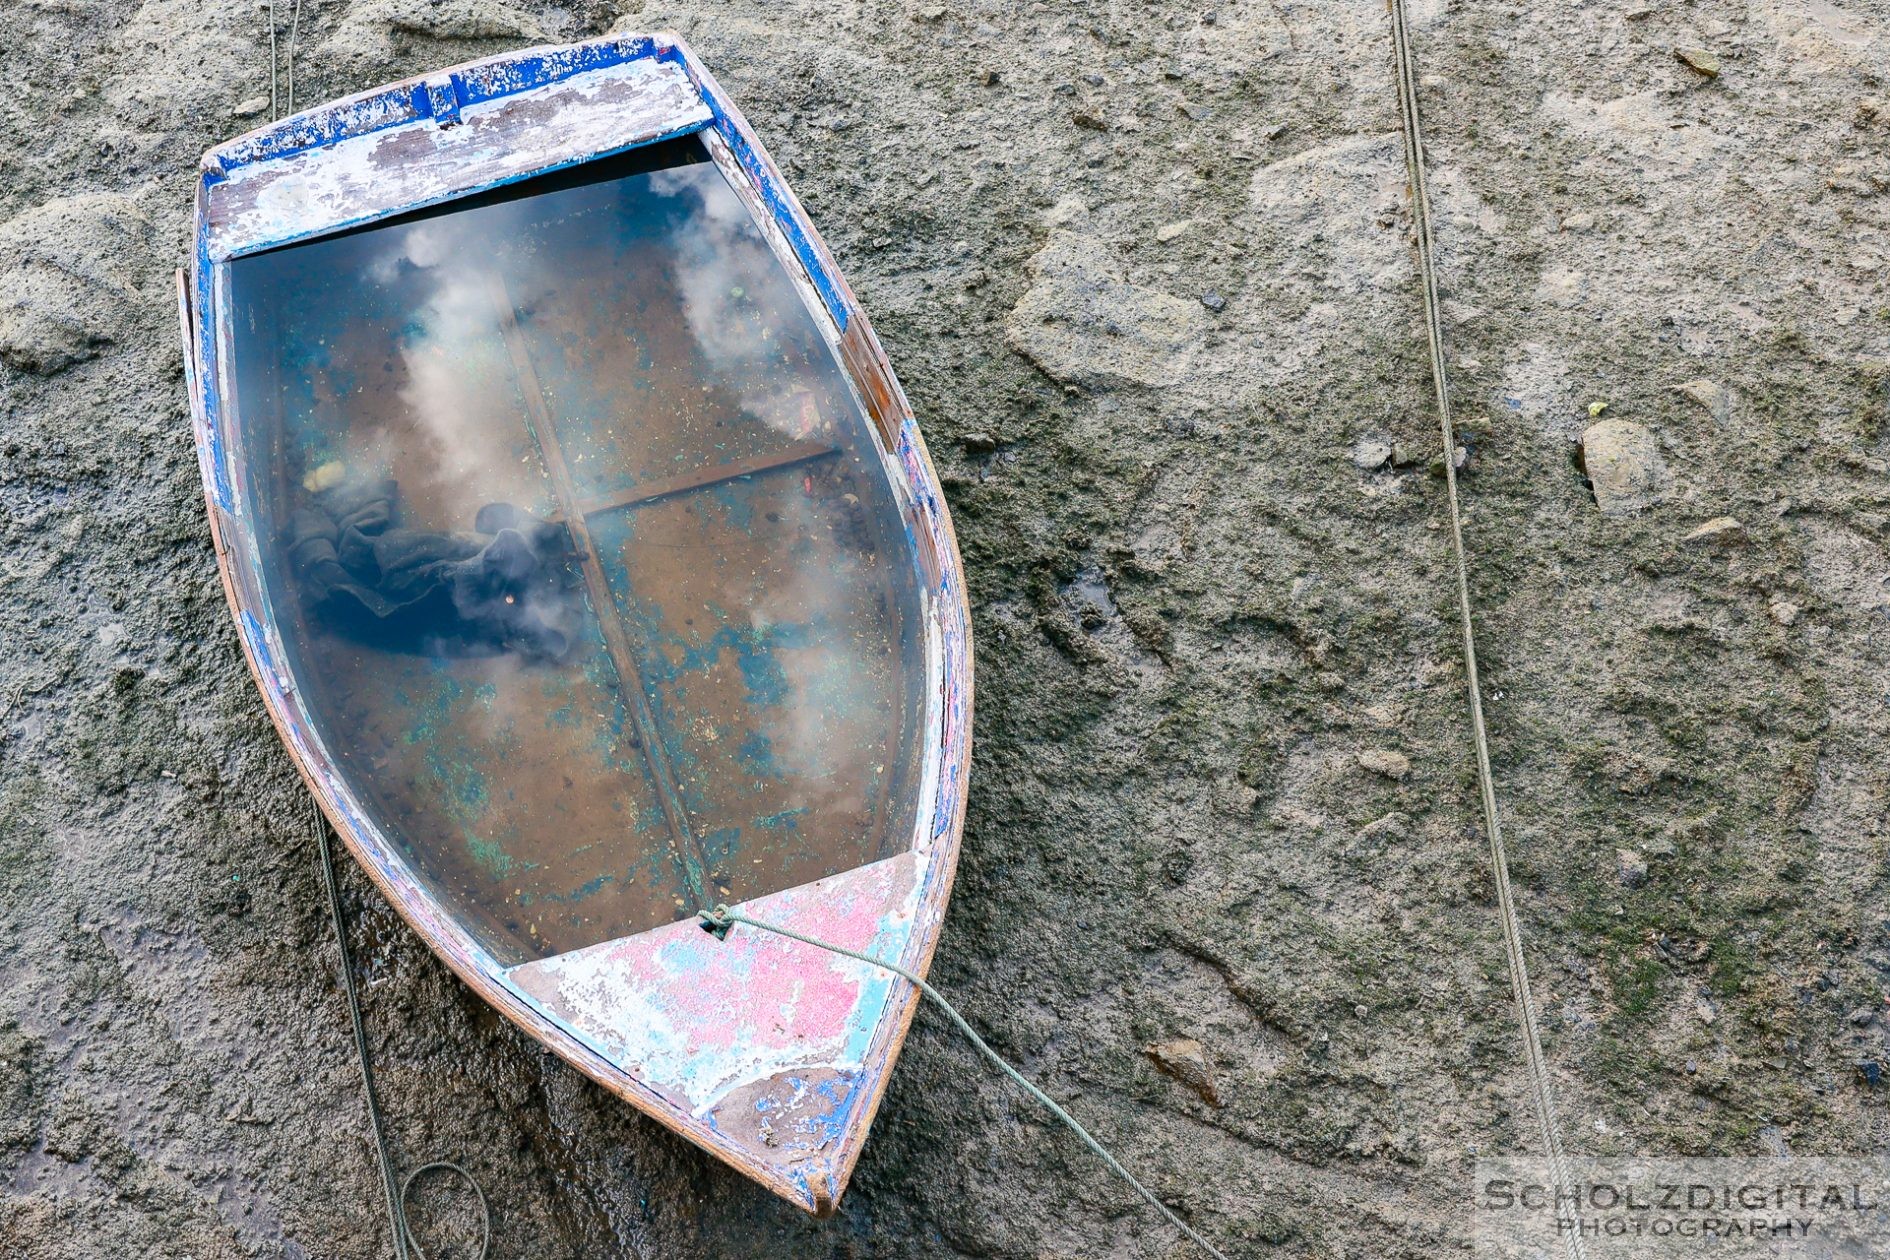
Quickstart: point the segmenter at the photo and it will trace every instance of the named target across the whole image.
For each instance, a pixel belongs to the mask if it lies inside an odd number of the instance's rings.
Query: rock
[[[1673,387],[1676,392],[1708,411],[1717,422],[1724,424],[1730,420],[1733,398],[1730,389],[1721,383],[1705,378],[1697,378]]]
[[[1576,212],[1563,218],[1560,225],[1560,230],[1567,232],[1580,232],[1588,230],[1594,227],[1596,223],[1596,216],[1589,212]]]
[[[1598,507],[1606,515],[1628,515],[1666,500],[1671,490],[1671,479],[1660,454],[1654,434],[1644,426],[1627,420],[1603,420],[1587,428],[1581,439],[1581,457],[1584,473],[1590,480]]]
[[[1227,304],[1226,299],[1216,291],[1210,290],[1203,293],[1199,299],[1202,305],[1212,312],[1219,313],[1225,309]]]
[[[1877,1011],[1867,1007],[1861,1007],[1851,1012],[1849,1018],[1851,1024],[1858,1027],[1865,1027],[1872,1023],[1877,1017]]]
[[[1355,466],[1366,471],[1377,470],[1392,461],[1394,450],[1393,444],[1383,437],[1368,435],[1357,440],[1351,448],[1350,458]]]
[[[998,439],[990,434],[982,432],[974,432],[963,435],[960,443],[965,451],[972,453],[986,453],[997,450],[999,444]]]
[[[1390,779],[1402,781],[1409,775],[1411,766],[1408,757],[1401,753],[1386,749],[1366,749],[1357,755],[1358,764],[1367,771]]]
[[[266,96],[255,96],[235,105],[231,112],[233,116],[241,118],[253,117],[262,113],[270,107],[270,98]]]
[[[1459,471],[1466,467],[1468,460],[1468,449],[1461,445],[1455,445],[1452,452],[1452,468]],[[1441,478],[1445,476],[1446,470],[1443,456],[1439,454],[1430,460],[1427,466],[1430,475]]]
[[[155,229],[130,200],[114,193],[84,194],[52,201],[0,225],[0,363],[21,371],[48,375],[90,358],[118,337],[144,304],[141,270],[155,257]]]
[[[1159,1070],[1187,1086],[1211,1106],[1220,1107],[1224,1105],[1218,1091],[1214,1070],[1203,1046],[1199,1041],[1189,1038],[1151,1044],[1145,1047],[1145,1052]]]
[[[1373,842],[1406,840],[1410,837],[1412,822],[1410,816],[1401,812],[1392,812],[1362,827],[1357,834],[1360,839]]]
[[[359,66],[394,56],[396,35],[415,35],[444,40],[521,40],[550,42],[551,36],[534,15],[497,0],[371,0],[349,7],[334,34],[320,46],[322,55],[332,61]]]
[[[1397,466],[1406,467],[1425,462],[1428,457],[1428,448],[1420,444],[1398,442],[1393,445],[1392,463]]]
[[[1746,537],[1745,527],[1738,519],[1728,516],[1721,516],[1708,521],[1685,535],[1683,541],[1687,543],[1728,543],[1743,542]]]
[[[1082,111],[1072,112],[1071,120],[1078,128],[1100,132],[1105,132],[1109,129],[1107,123],[1094,114]]]
[[[1790,601],[1775,598],[1768,606],[1768,613],[1776,623],[1782,626],[1790,626],[1797,620],[1801,613],[1801,609],[1799,605]]]
[[[1710,50],[1694,47],[1676,47],[1673,52],[1677,58],[1697,73],[1708,79],[1718,78],[1721,68],[1719,58]]]
[[[1873,1059],[1859,1061],[1856,1065],[1857,1072],[1860,1079],[1867,1087],[1875,1089],[1881,1082],[1883,1077],[1882,1065],[1877,1061]]]
[[[1646,858],[1637,852],[1626,849],[1616,849],[1618,877],[1623,885],[1630,888],[1637,888],[1645,884],[1649,876],[1649,868]]]
[[[1165,224],[1157,228],[1155,235],[1158,241],[1164,243],[1171,242],[1189,231],[1193,225],[1192,219]]]
[[[1808,520],[1803,527],[1809,536],[1805,562],[1805,577],[1815,592],[1834,607],[1856,614],[1877,615],[1880,609],[1890,608],[1890,586],[1885,585],[1886,569],[1884,553],[1880,544],[1872,537],[1829,521]]]
[[[1127,383],[1165,387],[1188,375],[1208,322],[1198,304],[1128,282],[1106,245],[1090,236],[1059,230],[1026,265],[1034,281],[1006,320],[1006,342],[1053,378],[1071,384],[1093,386]]]

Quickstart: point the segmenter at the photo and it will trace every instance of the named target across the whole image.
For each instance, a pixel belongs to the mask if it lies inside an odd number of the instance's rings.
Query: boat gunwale
[[[920,996],[913,986],[895,979],[870,1036],[858,1099],[824,1167],[824,1186],[760,1160],[552,1021],[505,981],[506,969],[417,880],[393,844],[346,800],[353,795],[312,729],[267,640],[267,598],[260,588],[254,531],[245,527],[237,478],[226,459],[217,372],[230,361],[222,288],[229,257],[212,259],[207,243],[206,204],[210,186],[225,177],[229,155],[272,135],[307,135],[311,117],[483,70],[496,74],[523,63],[566,66],[583,61],[582,51],[605,45],[680,66],[711,116],[708,121],[639,140],[623,149],[702,131],[720,141],[734,162],[716,160],[752,212],[766,210],[772,249],[814,314],[842,375],[871,421],[885,474],[901,500],[907,536],[923,582],[924,620],[939,647],[927,650],[926,761],[936,768],[921,788],[933,793],[901,854],[916,851],[926,860],[915,919],[898,963],[925,975],[936,950],[960,852],[968,786],[973,692],[969,607],[956,540],[936,473],[910,405],[873,331],[826,244],[746,120],[687,46],[672,34],[612,37],[563,47],[540,47],[474,61],[325,104],[209,151],[199,183],[192,276],[178,271],[179,305],[186,343],[186,373],[215,555],[247,663],[290,758],[348,849],[384,896],[454,974],[514,1023],[600,1084],[670,1129],[816,1216],[835,1211],[875,1116]],[[251,156],[250,164],[290,159],[320,144]],[[446,203],[489,190],[494,184],[455,192]],[[610,154],[593,152],[574,158],[567,167]],[[376,218],[420,207],[402,205]]]

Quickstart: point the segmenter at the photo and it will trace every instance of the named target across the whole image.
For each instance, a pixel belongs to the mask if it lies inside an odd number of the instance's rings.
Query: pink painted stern
[[[510,968],[505,980],[534,1010],[644,1087],[670,1127],[821,1214],[831,1211],[844,1190],[912,1010],[913,986],[884,970],[760,930],[736,926],[724,941],[690,921]],[[928,854],[911,852],[743,904],[742,913],[912,968],[936,931],[935,913],[924,908]]]

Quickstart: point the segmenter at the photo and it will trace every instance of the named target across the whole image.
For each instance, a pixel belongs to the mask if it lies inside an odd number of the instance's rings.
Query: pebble
[[[1866,1007],[1860,1007],[1850,1013],[1849,1019],[1851,1024],[1858,1027],[1866,1027],[1876,1019],[1876,1013],[1873,1009]]]
[[[1403,781],[1409,774],[1411,767],[1408,757],[1401,753],[1386,749],[1366,749],[1357,754],[1358,764],[1368,771],[1395,780]]]
[[[1652,431],[1632,421],[1613,419],[1592,424],[1581,436],[1582,469],[1590,480],[1598,507],[1605,515],[1626,515],[1645,509],[1668,498],[1672,483]]]
[[[1202,305],[1212,312],[1219,313],[1225,309],[1227,304],[1226,299],[1216,291],[1210,290],[1203,293],[1199,299]]]
[[[1452,464],[1455,470],[1461,471],[1466,467],[1468,459],[1467,447],[1458,445],[1453,448]],[[1443,457],[1439,455],[1434,457],[1429,461],[1428,470],[1432,476],[1442,477],[1446,474]]]
[[[1732,399],[1731,391],[1722,383],[1706,378],[1697,378],[1682,383],[1674,387],[1675,391],[1709,412],[1717,422],[1725,423],[1730,416]]]
[[[1183,220],[1162,225],[1158,227],[1155,234],[1158,241],[1164,243],[1170,242],[1178,238],[1190,230],[1193,225],[1193,220]]]
[[[1159,1070],[1187,1086],[1211,1106],[1219,1107],[1223,1105],[1214,1071],[1203,1044],[1191,1037],[1147,1045],[1144,1051]]]
[[[1865,1085],[1871,1088],[1875,1088],[1881,1083],[1883,1072],[1881,1064],[1875,1060],[1863,1060],[1856,1065],[1858,1074]]]
[[[1728,516],[1721,516],[1708,521],[1686,535],[1682,541],[1689,543],[1726,543],[1743,542],[1746,537],[1745,527],[1738,519]]]
[[[996,450],[999,444],[997,438],[990,434],[982,432],[974,432],[963,435],[961,443],[966,452],[977,453],[984,453]]]
[[[1381,468],[1392,460],[1394,451],[1393,444],[1382,437],[1368,436],[1357,440],[1351,449],[1350,457],[1353,464],[1361,470],[1370,471]]]
[[[1790,626],[1797,620],[1801,613],[1801,607],[1797,604],[1783,599],[1774,599],[1768,607],[1769,614],[1776,623],[1783,626]]]
[[[1717,78],[1721,68],[1719,58],[1708,49],[1689,47],[1675,47],[1675,57],[1697,73],[1709,79]]]
[[[248,99],[236,105],[231,111],[233,116],[241,118],[251,117],[260,114],[269,108],[270,102],[268,96],[257,96]]]
[[[1618,875],[1622,884],[1630,888],[1637,888],[1645,884],[1649,876],[1648,862],[1644,856],[1637,852],[1627,849],[1616,849]]]
[[[21,372],[48,375],[99,354],[129,328],[147,303],[142,283],[153,279],[155,227],[128,197],[95,192],[54,200],[0,224],[0,363]]]

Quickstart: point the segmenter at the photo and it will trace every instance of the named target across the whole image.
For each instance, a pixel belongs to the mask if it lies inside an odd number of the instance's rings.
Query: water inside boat
[[[400,845],[417,876],[502,964],[540,958],[667,924],[715,901],[745,901],[910,848],[926,712],[920,571],[874,433],[813,318],[734,186],[691,136],[443,208],[237,260],[229,268],[232,340],[227,350],[242,478],[269,609],[316,732],[382,832]]]

